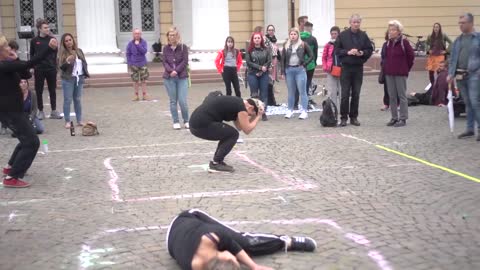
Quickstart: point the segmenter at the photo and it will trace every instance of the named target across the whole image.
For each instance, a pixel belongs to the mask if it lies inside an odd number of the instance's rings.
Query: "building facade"
[[[36,17],[46,18],[51,25],[52,32],[59,36],[67,31],[77,37],[81,48],[90,53],[112,53],[124,50],[127,42],[131,39],[131,31],[136,28],[142,29],[144,37],[150,45],[159,40],[165,43],[166,39],[165,33],[173,25],[177,26],[181,33],[183,42],[192,47],[193,50],[215,50],[222,47],[226,36],[232,35],[241,47],[248,38],[255,26],[273,24],[276,28],[276,33],[279,40],[285,39],[292,24],[292,5],[294,16],[307,15],[314,25],[314,34],[321,45],[329,40],[329,28],[335,24],[342,28],[348,26],[348,19],[352,13],[359,13],[364,19],[361,27],[380,45],[383,41],[387,23],[391,19],[399,19],[405,26],[405,32],[411,35],[427,35],[431,32],[433,23],[440,22],[443,26],[443,31],[453,37],[459,34],[457,22],[459,13],[472,12],[480,21],[480,0],[365,0],[354,2],[347,0],[0,0],[0,31],[10,39],[18,39],[17,32],[20,26],[27,25],[34,26]],[[20,40],[21,48],[25,49],[26,43]]]

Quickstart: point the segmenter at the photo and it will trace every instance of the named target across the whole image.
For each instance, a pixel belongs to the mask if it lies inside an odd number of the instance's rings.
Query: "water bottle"
[[[72,120],[70,123],[70,132],[71,136],[75,136],[75,128]]]
[[[47,154],[48,152],[48,142],[45,138],[42,142],[42,146],[44,154]]]

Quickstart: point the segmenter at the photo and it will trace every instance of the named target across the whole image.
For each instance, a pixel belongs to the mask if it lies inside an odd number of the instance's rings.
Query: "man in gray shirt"
[[[467,114],[467,130],[458,136],[459,139],[475,136],[475,120],[477,123],[477,128],[480,128],[480,33],[474,31],[473,27],[474,23],[473,15],[470,13],[464,13],[459,18],[459,25],[462,33],[454,42],[450,61],[448,78],[449,84],[456,78],[457,85],[461,92],[461,95],[465,103]],[[480,131],[476,140],[480,142]]]

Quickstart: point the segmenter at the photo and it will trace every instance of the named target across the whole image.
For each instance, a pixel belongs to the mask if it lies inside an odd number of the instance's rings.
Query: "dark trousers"
[[[190,128],[191,133],[196,137],[212,141],[219,141],[216,151],[214,155],[213,161],[218,163],[223,162],[225,157],[228,155],[235,145],[239,137],[239,133],[236,129],[229,125],[225,124],[221,122],[213,122],[205,127],[201,128]]]
[[[268,90],[268,102],[270,102],[266,105],[271,106],[277,106],[277,105],[274,93],[274,85],[275,84],[269,83]]]
[[[224,66],[224,71],[223,69],[222,77],[226,87],[226,95],[232,96],[232,89],[231,85],[233,84],[234,90],[237,97],[241,97],[240,89],[239,80],[236,67]]]
[[[352,66],[344,65],[342,67],[342,71],[340,79],[341,88],[341,99],[340,112],[342,120],[347,120],[349,116],[352,119],[356,119],[358,116],[359,100],[361,88],[363,81],[363,66]]]
[[[168,242],[168,235],[175,235],[175,230],[177,226],[184,226],[188,225],[188,219],[196,219],[201,221],[214,227],[225,236],[229,237],[234,241],[239,244],[246,253],[252,256],[258,256],[272,254],[285,248],[285,241],[281,239],[281,236],[268,234],[252,233],[240,232],[222,223],[218,220],[210,216],[206,213],[200,210],[193,209],[191,210],[182,212],[170,226],[167,238],[167,246],[169,247],[173,244]]]
[[[6,123],[7,127],[13,131],[20,142],[17,145],[8,163],[12,168],[9,176],[14,178],[21,179],[24,177],[26,172],[30,167],[36,155],[40,144],[39,139],[32,125],[24,112],[0,112],[0,120]]]
[[[57,74],[56,70],[44,71],[36,69],[34,73],[35,85],[35,92],[36,90],[38,109],[43,112],[43,95],[44,83],[46,79],[47,83],[49,93],[51,108],[52,110],[56,110],[56,84]]]

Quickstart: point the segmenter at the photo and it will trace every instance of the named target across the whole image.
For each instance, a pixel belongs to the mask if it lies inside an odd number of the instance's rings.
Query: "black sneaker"
[[[360,122],[356,119],[358,118],[351,118],[350,120],[350,124],[356,126],[360,126]]]
[[[459,135],[458,134],[458,139],[461,139],[470,137],[474,136],[474,131],[466,131],[464,132]]]
[[[209,172],[213,173],[218,172],[234,172],[234,170],[232,166],[230,166],[223,162],[217,163],[216,164],[211,161],[210,160],[208,171]]]
[[[340,126],[343,127],[347,126],[347,120],[346,119],[342,119],[340,123]]]
[[[303,237],[293,236],[291,240],[291,245],[290,250],[294,251],[313,252],[316,248],[317,246],[316,241],[309,237]]]
[[[401,127],[406,126],[406,120],[400,120],[398,121],[392,126],[397,127]]]
[[[385,125],[388,126],[393,126],[399,121],[396,119],[392,119]]]

